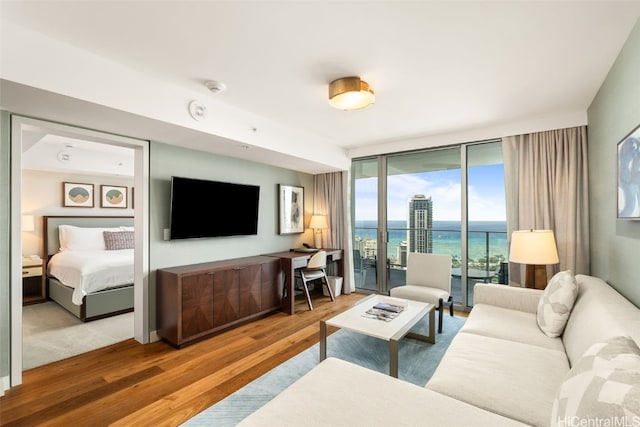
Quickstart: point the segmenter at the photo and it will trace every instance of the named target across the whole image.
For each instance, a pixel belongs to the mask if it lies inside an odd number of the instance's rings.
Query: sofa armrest
[[[542,296],[544,290],[508,286],[496,284],[478,283],[474,287],[474,304],[486,304],[514,310],[536,313],[540,297]]]

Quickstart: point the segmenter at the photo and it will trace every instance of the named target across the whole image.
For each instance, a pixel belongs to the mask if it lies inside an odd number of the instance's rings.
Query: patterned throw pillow
[[[106,250],[113,250],[134,249],[134,231],[129,231],[107,232],[103,232]]]
[[[567,374],[556,395],[551,416],[550,426],[589,425],[631,426],[640,424],[640,349],[630,337],[616,337],[604,343],[596,343],[589,348]]]
[[[576,298],[578,294],[578,287],[574,276],[570,270],[557,273],[549,282],[539,302],[537,310],[537,322],[539,327],[546,336],[553,337],[557,337],[561,335],[565,327]]]

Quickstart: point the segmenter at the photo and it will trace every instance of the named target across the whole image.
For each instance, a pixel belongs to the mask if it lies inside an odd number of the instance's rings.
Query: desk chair
[[[447,255],[424,253],[419,253],[409,252],[407,256],[406,285],[391,289],[390,296],[429,303],[436,305],[439,311],[438,333],[442,333],[443,313],[444,300],[448,302],[450,315],[453,316],[453,299],[451,295],[451,256]]]
[[[327,287],[331,300],[334,301],[334,296],[326,274],[326,261],[327,255],[326,251],[317,251],[309,260],[307,266],[303,269],[296,270],[296,275],[299,275],[303,284],[303,289],[305,293],[308,305],[310,310],[314,310],[313,309],[308,287],[308,283],[317,280],[322,280],[323,285]]]

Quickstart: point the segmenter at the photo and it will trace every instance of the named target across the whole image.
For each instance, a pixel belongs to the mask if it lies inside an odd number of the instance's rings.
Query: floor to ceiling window
[[[470,144],[416,152],[377,156],[353,161],[352,172],[354,264],[357,290],[387,294],[390,288],[405,285],[407,252],[444,253],[452,255],[452,292],[455,302],[461,306],[472,305],[473,298],[472,287],[477,280],[498,282],[498,272],[502,262],[506,259],[506,226],[504,210],[504,182],[502,165],[501,142]]]

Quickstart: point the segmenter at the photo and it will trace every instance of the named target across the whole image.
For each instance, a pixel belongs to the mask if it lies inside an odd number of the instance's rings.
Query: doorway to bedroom
[[[12,271],[22,270],[22,278],[12,273],[12,334],[11,338],[12,386],[21,382],[20,371],[43,365],[135,337],[139,342],[148,342],[148,326],[141,316],[147,310],[145,284],[148,269],[143,261],[147,259],[148,247],[146,235],[148,179],[148,142],[37,120],[13,116],[12,121],[12,181],[21,190],[12,192],[12,256]],[[48,277],[50,259],[59,251],[83,260],[65,261],[61,266],[72,269],[60,272],[64,279]],[[54,230],[47,230],[47,218],[71,218],[66,243],[60,239],[57,224]],[[87,304],[81,295],[93,295],[110,291],[111,296]],[[96,258],[111,258],[111,254],[121,258],[107,266],[96,266]],[[124,224],[100,224],[109,218],[128,218]],[[87,224],[73,222],[78,218],[90,220]],[[120,265],[126,257],[128,266]],[[76,281],[73,276],[82,273]],[[106,249],[105,242],[113,246]]]

